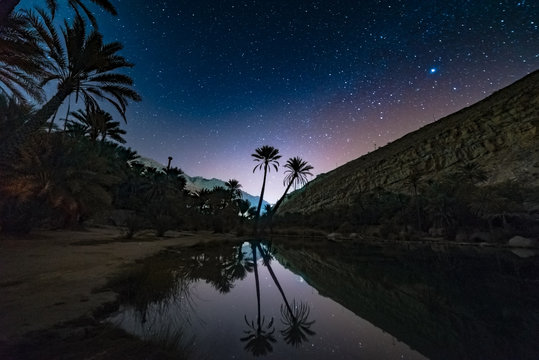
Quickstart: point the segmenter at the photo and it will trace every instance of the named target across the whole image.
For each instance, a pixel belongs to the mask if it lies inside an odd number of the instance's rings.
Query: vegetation
[[[452,174],[441,180],[435,181],[423,181],[419,176],[412,176],[409,182],[410,190],[406,192],[389,191],[379,187],[371,191],[361,192],[348,206],[315,212],[306,216],[298,213],[277,216],[274,220],[275,227],[282,228],[298,226],[330,232],[368,234],[388,239],[406,239],[430,236],[443,237],[448,240],[467,241],[505,241],[513,235],[532,236],[537,233],[539,227],[529,210],[529,203],[537,203],[538,189],[513,181],[509,181],[490,185],[484,183],[488,178],[487,172],[475,163],[462,165]]]
[[[289,158],[285,165],[284,193],[274,206],[268,206],[262,211],[268,172],[279,169],[280,150],[268,145],[256,148],[251,158],[257,163],[252,172],[263,170],[263,178],[258,205],[242,199],[241,185],[237,179],[229,179],[224,186],[192,193],[186,190],[182,169],[170,167],[171,156],[165,169],[148,168],[137,162],[137,153],[124,147],[126,133],[114,116],[120,116],[126,123],[128,103],[142,99],[133,87],[133,80],[123,72],[134,65],[121,55],[122,45],[117,42],[106,42],[99,31],[94,17],[86,6],[89,1],[71,0],[65,2],[74,9],[72,20],[58,21],[54,19],[57,1],[47,1],[48,9],[13,11],[18,0],[9,0],[0,5],[0,46],[0,232],[24,232],[36,227],[58,228],[80,226],[87,220],[106,221],[125,228],[125,237],[132,237],[141,229],[154,229],[157,236],[164,236],[167,230],[182,229],[244,233],[250,223],[256,231],[284,227],[309,227],[314,231],[372,233],[383,237],[406,238],[429,235],[444,236],[448,239],[474,239],[474,232],[489,233],[476,239],[496,241],[515,233],[525,236],[537,233],[537,224],[529,211],[529,202],[537,203],[537,190],[515,182],[488,185],[488,173],[476,163],[464,163],[445,179],[425,181],[415,169],[410,169],[406,185],[402,192],[389,191],[379,186],[370,191],[363,191],[346,206],[332,210],[324,209],[308,216],[297,214],[280,215],[278,211],[292,188],[304,187],[314,168],[300,157]],[[109,0],[91,0],[113,15],[117,13]],[[62,127],[54,124],[63,103],[68,105]],[[56,93],[46,100],[42,87],[47,84],[56,85]],[[111,105],[117,111],[112,115],[101,108],[103,104]]]

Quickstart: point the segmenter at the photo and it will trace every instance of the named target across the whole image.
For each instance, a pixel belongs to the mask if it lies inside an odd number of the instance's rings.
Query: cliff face
[[[421,176],[421,181],[442,178],[455,171],[457,165],[472,161],[478,163],[489,172],[490,182],[494,183],[512,179],[518,179],[534,185],[539,185],[539,143],[537,139],[537,129],[539,122],[539,70],[538,70],[481,101],[406,135],[390,144],[350,162],[328,173],[320,175],[301,190],[295,192],[279,209],[279,213],[294,212],[310,213],[319,209],[349,204],[358,193],[381,187],[386,190],[410,192],[410,176],[414,173]]]

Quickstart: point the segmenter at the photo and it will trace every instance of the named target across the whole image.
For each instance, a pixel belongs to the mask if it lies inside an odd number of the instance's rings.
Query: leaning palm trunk
[[[276,214],[277,210],[284,200],[286,196],[294,181],[295,177],[289,182],[289,183],[283,195],[282,196],[275,205],[272,210],[271,215],[272,216]]]

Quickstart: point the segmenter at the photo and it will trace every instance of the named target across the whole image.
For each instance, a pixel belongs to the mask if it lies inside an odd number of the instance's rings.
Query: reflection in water
[[[282,322],[286,325],[285,329],[281,331],[286,343],[297,347],[304,341],[308,340],[307,335],[313,336],[316,333],[309,328],[315,321],[308,321],[308,317],[310,313],[309,306],[305,303],[301,303],[298,308],[293,302],[293,309],[291,308],[284,292],[271,266],[271,262],[272,258],[268,251],[263,248],[260,241],[251,241],[250,245],[253,258],[257,303],[257,319],[256,328],[253,321],[249,322],[245,315],[245,321],[250,329],[244,333],[249,334],[240,340],[247,342],[245,349],[249,351],[255,356],[261,356],[273,351],[272,343],[277,341],[274,336],[273,317],[265,327],[265,317],[261,316],[260,290],[257,255],[257,249],[260,252],[263,264],[268,270],[284,301],[285,306],[281,305]]]
[[[270,358],[325,359],[329,358],[406,359],[467,359],[538,359],[539,345],[536,340],[539,329],[539,265],[536,256],[521,258],[508,251],[481,249],[433,249],[429,247],[407,248],[353,244],[330,245],[323,243],[281,244],[270,252],[269,247],[257,240],[239,245],[208,244],[186,249],[170,250],[147,260],[112,286],[120,291],[123,305],[120,313],[111,319],[125,329],[144,338],[160,338],[163,346],[176,346],[181,333],[181,343],[193,345],[193,358],[250,358],[261,355]]]

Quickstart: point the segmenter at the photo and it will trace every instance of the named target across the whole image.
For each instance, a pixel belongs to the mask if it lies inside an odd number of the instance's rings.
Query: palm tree
[[[37,33],[33,31],[30,25],[29,18],[25,15],[16,13],[11,15],[4,21],[0,21],[0,93],[8,94],[13,96],[19,101],[26,101],[25,94],[29,95],[34,99],[42,102],[44,95],[42,88],[37,84],[38,80],[43,74],[45,59],[43,50],[40,48]]]
[[[488,180],[488,174],[478,163],[474,162],[466,162],[468,163],[461,164],[457,167],[456,178],[462,182],[474,185],[478,183],[482,183]]]
[[[127,133],[119,127],[120,123],[116,121],[112,121],[112,116],[107,112],[97,107],[90,105],[88,105],[85,110],[81,109],[75,112],[71,112],[71,114],[83,127],[85,133],[94,143],[101,135],[101,142],[104,142],[107,137],[122,144],[126,142],[123,136]]]
[[[271,215],[274,215],[281,204],[285,198],[291,186],[294,185],[294,187],[305,185],[308,181],[307,176],[314,176],[310,171],[314,168],[309,163],[303,160],[299,157],[293,157],[295,158],[290,158],[284,166],[287,170],[285,172],[286,175],[283,183],[287,186],[284,193],[275,205],[272,210]]]
[[[242,197],[242,192],[241,190],[242,186],[237,179],[229,179],[225,184],[225,185],[231,196],[231,200],[237,199],[241,199]]]
[[[278,159],[282,157],[278,154],[279,150],[271,146],[265,145],[257,149],[251,156],[255,158],[253,160],[260,163],[253,168],[253,173],[258,169],[264,169],[264,175],[262,188],[260,197],[257,209],[255,221],[259,218],[262,205],[266,182],[267,172],[270,171],[272,165],[277,172],[279,164]],[[256,222],[255,225],[256,228]]]
[[[9,17],[13,15],[13,11],[15,7],[19,4],[20,0],[3,0],[0,3],[0,24],[4,23]],[[88,8],[87,5],[88,2],[84,0],[68,0],[68,3],[78,15],[81,9],[84,12],[95,28],[97,27],[97,23],[93,15]],[[102,8],[108,12],[113,15],[117,15],[116,9],[109,0],[89,0],[98,5]],[[57,0],[46,0],[46,3],[54,18],[57,6]]]
[[[119,42],[104,44],[102,35],[94,29],[90,34],[86,34],[86,26],[82,18],[77,15],[72,25],[65,23],[62,31],[63,44],[53,24],[52,18],[42,10],[38,10],[41,18],[32,13],[28,13],[31,22],[45,45],[46,54],[50,61],[42,85],[56,80],[57,84],[57,93],[33,115],[19,132],[14,134],[9,144],[4,144],[5,150],[3,156],[12,156],[16,147],[20,146],[29,135],[43,125],[50,117],[54,115],[66,98],[72,94],[76,95],[75,102],[81,96],[87,104],[97,105],[97,100],[105,100],[114,106],[126,122],[125,112],[129,100],[140,101],[142,97],[131,88],[133,81],[129,76],[115,72],[119,69],[134,66],[116,53],[123,48]]]

